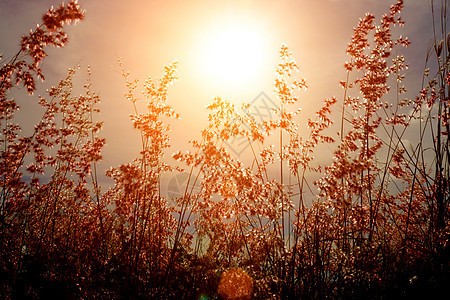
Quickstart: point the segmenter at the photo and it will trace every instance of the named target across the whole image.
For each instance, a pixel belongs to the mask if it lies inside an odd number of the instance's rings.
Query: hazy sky
[[[339,81],[345,79],[344,63],[348,58],[345,52],[357,22],[367,12],[375,13],[378,20],[395,1],[377,0],[362,0],[230,1],[148,1],[80,0],[80,4],[86,11],[86,19],[75,26],[67,27],[69,42],[64,48],[48,50],[49,56],[44,61],[43,67],[47,80],[40,86],[48,88],[66,75],[67,69],[78,64],[82,66],[80,79],[84,79],[86,66],[90,65],[93,73],[94,90],[101,94],[101,118],[105,123],[102,134],[107,140],[102,169],[128,162],[139,154],[139,133],[133,130],[129,116],[133,107],[124,99],[125,85],[117,69],[117,58],[121,57],[126,68],[135,76],[143,80],[148,76],[158,78],[162,73],[164,65],[176,59],[179,63],[179,81],[169,89],[169,101],[182,118],[173,125],[173,143],[177,149],[187,150],[187,140],[200,137],[200,131],[206,123],[206,106],[215,95],[236,102],[250,102],[262,92],[275,101],[272,85],[280,44],[287,43],[301,69],[300,75],[306,79],[309,89],[301,95],[301,104],[305,116],[312,113],[325,99],[333,96],[342,97]],[[260,64],[251,78],[238,84],[224,81],[218,74],[207,73],[204,69],[204,52],[208,50],[217,30],[230,22],[236,22],[260,35]],[[5,61],[17,51],[20,37],[40,22],[41,15],[52,5],[57,6],[60,2],[53,0],[0,0],[0,49]],[[402,13],[406,24],[401,33],[409,38],[413,44],[404,53],[410,66],[406,79],[411,82],[410,93],[416,93],[425,58],[425,53],[432,41],[430,0],[405,0],[405,8]],[[21,107],[19,118],[28,119],[35,114],[31,99],[20,99]]]

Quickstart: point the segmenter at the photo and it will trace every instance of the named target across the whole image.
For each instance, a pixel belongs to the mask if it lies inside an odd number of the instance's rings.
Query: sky
[[[344,63],[348,58],[346,49],[358,20],[370,11],[379,19],[395,1],[379,0],[299,0],[183,1],[153,1],[79,0],[81,7],[86,10],[85,20],[74,26],[65,27],[69,37],[69,43],[62,49],[48,49],[49,56],[42,62],[46,81],[40,84],[40,94],[63,78],[69,68],[80,65],[80,80],[84,80],[86,67],[91,66],[93,77],[93,90],[100,94],[101,101],[99,118],[104,121],[104,128],[101,134],[108,141],[103,151],[104,159],[99,170],[126,163],[139,155],[139,133],[134,130],[129,116],[133,111],[132,105],[125,100],[125,83],[118,70],[117,59],[121,58],[126,69],[135,77],[143,81],[148,77],[158,78],[162,75],[164,66],[177,59],[179,80],[169,90],[169,102],[182,118],[173,123],[172,140],[173,150],[190,150],[188,139],[198,138],[207,121],[206,106],[216,95],[236,103],[258,101],[275,102],[276,98],[272,91],[278,59],[278,52],[282,43],[286,43],[300,67],[299,75],[305,79],[309,88],[299,96],[305,120],[328,98],[335,96],[341,101],[343,93],[338,81],[345,79]],[[402,16],[407,23],[400,33],[411,40],[412,45],[403,52],[410,67],[406,74],[407,86],[411,86],[409,93],[416,94],[418,90],[427,48],[432,42],[430,0],[406,0]],[[54,0],[0,0],[0,49],[5,63],[18,49],[20,37],[34,27],[49,7],[58,6],[61,2]],[[235,78],[226,78],[224,70],[233,66],[223,62],[220,56],[223,45],[218,37],[225,39],[230,35],[238,38],[243,48],[227,50],[254,53],[238,64],[252,63],[248,69],[253,69],[254,73],[246,74],[237,69]],[[18,99],[21,109],[17,119],[24,121],[24,133],[29,121],[37,118],[35,100],[19,93]],[[219,61],[213,68],[209,65],[211,61]]]

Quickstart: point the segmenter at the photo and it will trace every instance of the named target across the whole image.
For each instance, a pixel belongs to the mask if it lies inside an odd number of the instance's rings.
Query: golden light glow
[[[251,80],[261,72],[264,60],[264,56],[267,56],[266,50],[267,46],[263,32],[254,25],[247,22],[239,22],[234,20],[226,22],[221,22],[207,30],[201,40],[199,59],[202,73],[208,80],[234,86],[244,84]]]

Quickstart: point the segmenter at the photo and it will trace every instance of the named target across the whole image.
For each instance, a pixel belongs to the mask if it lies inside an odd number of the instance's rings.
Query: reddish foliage
[[[105,140],[97,136],[103,124],[94,120],[100,98],[91,90],[90,71],[83,95],[73,96],[72,91],[76,69],[38,100],[44,111],[31,136],[22,136],[19,125],[14,123],[14,114],[19,108],[16,101],[8,98],[9,90],[20,83],[31,93],[35,90],[35,76],[43,79],[39,65],[45,55],[44,46],[63,46],[67,39],[63,26],[83,19],[83,14],[75,0],[43,15],[43,24],[23,39],[19,53],[0,70],[0,122],[2,133],[0,140],[1,203],[0,218],[0,295],[6,298],[72,296],[76,298],[197,298],[203,293],[227,299],[274,298],[332,298],[398,297],[415,293],[417,284],[426,288],[442,288],[449,279],[449,154],[448,61],[450,46],[445,47],[444,40],[434,42],[438,73],[433,77],[426,71],[427,84],[416,99],[391,102],[407,91],[401,84],[407,66],[401,56],[388,60],[395,49],[410,45],[406,37],[394,38],[393,26],[405,24],[399,16],[404,4],[399,0],[376,26],[375,16],[368,14],[359,21],[347,50],[350,60],[343,67],[356,79],[339,82],[345,91],[343,99],[334,97],[325,100],[313,119],[302,120],[299,92],[307,88],[305,80],[294,78],[298,66],[287,46],[282,44],[274,86],[279,106],[276,119],[259,122],[248,109],[245,113],[228,101],[215,97],[209,107],[208,123],[199,140],[191,140],[193,151],[177,151],[171,157],[190,168],[186,188],[178,198],[161,195],[161,181],[164,174],[183,171],[164,156],[170,148],[170,128],[165,119],[179,117],[168,102],[168,88],[176,79],[176,62],[166,67],[160,80],[148,78],[142,86],[142,94],[137,95],[140,80],[132,80],[120,63],[127,88],[125,97],[135,109],[130,119],[141,138],[141,148],[135,161],[108,169],[107,175],[114,180],[114,186],[103,193],[97,179],[96,163],[100,160]],[[249,165],[233,156],[224,145],[233,138],[242,138],[254,154]],[[341,129],[337,139],[328,134],[333,123],[332,112],[340,101],[343,105]],[[313,158],[324,144],[335,149],[331,163],[324,166]],[[419,139],[411,148],[403,136],[407,130],[419,130]],[[318,192],[311,190],[310,178],[318,175]],[[279,138],[279,145],[268,145],[270,135]],[[138,111],[138,101],[145,103],[145,112]],[[395,81],[396,91],[390,90],[391,78]]]

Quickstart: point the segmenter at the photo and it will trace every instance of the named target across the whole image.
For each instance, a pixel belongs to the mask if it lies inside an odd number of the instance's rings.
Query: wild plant
[[[76,1],[48,11],[42,25],[23,38],[19,52],[0,69],[0,159],[0,289],[0,295],[5,298],[64,296],[79,298],[115,298],[136,297],[169,299],[196,298],[206,294],[213,298],[375,298],[409,296],[432,288],[436,295],[444,290],[449,277],[449,153],[448,149],[449,113],[448,105],[450,36],[446,26],[447,0],[442,0],[439,8],[432,0],[434,44],[428,49],[422,86],[416,99],[406,99],[405,72],[407,65],[400,49],[411,43],[401,36],[403,0],[398,0],[377,24],[375,16],[369,13],[359,21],[347,50],[350,59],[344,66],[348,77],[341,83],[345,96],[326,99],[313,118],[305,119],[300,109],[302,91],[307,89],[306,80],[298,78],[299,66],[286,45],[280,47],[280,60],[275,73],[274,92],[278,107],[272,120],[259,121],[252,114],[250,104],[236,105],[217,96],[208,106],[208,122],[199,140],[191,140],[192,151],[176,150],[172,156],[177,162],[169,163],[170,139],[170,120],[179,118],[169,102],[169,86],[176,81],[177,62],[167,65],[160,79],[149,78],[142,83],[127,72],[119,59],[120,71],[126,85],[125,99],[132,105],[131,121],[141,140],[136,160],[109,169],[106,173],[114,182],[114,186],[105,192],[98,183],[96,166],[106,141],[98,136],[103,124],[97,120],[99,97],[92,89],[90,68],[82,95],[74,96],[78,66],[39,100],[43,115],[28,136],[14,118],[20,103],[11,97],[11,90],[20,83],[30,95],[36,90],[36,78],[44,79],[40,66],[47,45],[62,47],[67,40],[63,25],[82,20],[84,15]],[[177,198],[165,197],[161,191],[163,176],[183,171],[183,165],[190,174],[184,192]],[[225,144],[236,138],[247,141],[251,156],[248,161],[235,157]],[[321,143],[336,150],[328,165],[320,164],[314,156],[320,156]],[[341,123],[333,125],[333,111],[338,109],[341,104]],[[328,132],[337,127],[336,137]],[[313,187],[313,176],[320,178]]]
[[[113,206],[112,217],[112,234],[109,246],[111,260],[116,263],[114,267],[119,274],[127,274],[128,278],[124,285],[127,289],[127,284],[147,286],[153,287],[151,293],[160,295],[159,287],[163,287],[164,272],[170,267],[177,268],[171,264],[170,247],[172,243],[176,228],[176,221],[174,217],[174,206],[169,204],[167,199],[161,195],[161,176],[166,172],[177,169],[169,165],[163,160],[165,150],[170,147],[168,132],[171,128],[163,122],[164,118],[179,118],[167,102],[168,88],[176,79],[176,62],[165,67],[163,76],[157,80],[149,78],[144,82],[142,96],[136,95],[136,90],[139,84],[139,79],[131,80],[129,72],[125,71],[119,59],[119,64],[128,89],[125,97],[133,106],[134,112],[131,116],[134,128],[138,130],[141,138],[141,150],[138,158],[131,163],[107,170],[107,175],[114,179],[116,185],[104,195]],[[146,110],[143,114],[138,111],[138,101],[144,101]]]
[[[0,140],[1,200],[0,214],[1,222],[1,274],[10,274],[2,280],[2,294],[6,297],[33,296],[41,287],[36,285],[36,280],[52,281],[50,274],[61,265],[57,258],[68,258],[63,264],[74,266],[79,257],[68,244],[69,239],[74,242],[73,246],[82,244],[83,240],[74,240],[66,229],[76,223],[81,224],[86,222],[79,213],[83,211],[92,219],[92,214],[87,206],[91,201],[85,185],[90,173],[92,164],[100,159],[100,149],[105,141],[95,136],[102,125],[86,118],[92,115],[99,97],[90,93],[88,85],[86,96],[74,97],[71,93],[74,70],[70,71],[68,77],[48,92],[50,101],[40,96],[39,104],[44,108],[43,117],[35,127],[32,134],[28,136],[21,135],[21,126],[15,123],[14,115],[19,108],[18,102],[10,96],[11,90],[20,83],[31,96],[36,89],[36,78],[44,80],[40,64],[46,55],[45,46],[63,47],[68,39],[63,29],[64,25],[78,22],[84,18],[84,14],[75,0],[66,5],[62,5],[56,9],[51,8],[42,18],[43,23],[22,38],[20,49],[0,70],[0,107],[1,111],[0,122],[2,133]],[[49,265],[48,262],[56,259],[55,264]],[[35,267],[48,266],[46,270]],[[16,286],[15,291],[11,290],[11,286]]]

